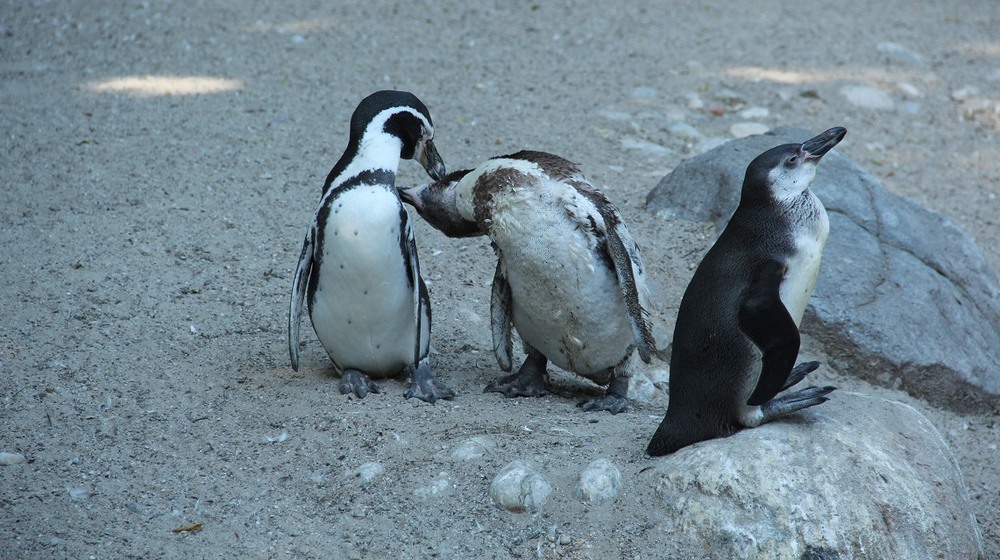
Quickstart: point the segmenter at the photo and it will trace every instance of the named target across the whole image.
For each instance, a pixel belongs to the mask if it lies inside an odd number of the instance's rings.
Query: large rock
[[[660,531],[670,537],[662,558],[710,558],[787,560],[918,559],[984,559],[982,541],[957,462],[934,427],[918,411],[904,404],[854,393],[836,392],[830,402],[783,421],[687,447],[658,461],[656,472],[656,493],[664,508]]]
[[[1000,283],[975,243],[942,215],[885,190],[877,180],[835,149],[824,157],[812,188],[828,209],[831,229],[816,288],[801,329],[821,341],[830,357],[844,362],[842,368],[876,383],[901,388],[936,403],[967,410],[970,405],[995,406],[1000,397]],[[759,153],[782,143],[800,142],[812,136],[808,131],[780,128],[766,134],[739,139],[685,161],[647,195],[647,209],[678,219],[715,222],[720,233],[737,206],[746,165]]]

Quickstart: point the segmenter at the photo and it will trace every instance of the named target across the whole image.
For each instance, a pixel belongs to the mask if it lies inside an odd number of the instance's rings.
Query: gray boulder
[[[663,558],[710,558],[787,560],[918,559],[984,559],[982,541],[958,465],[937,430],[918,411],[904,404],[854,393],[836,392],[830,402],[790,418],[731,436],[693,445],[656,461],[655,491],[664,509],[659,532],[670,536]]]
[[[885,190],[877,180],[835,149],[824,157],[812,188],[827,208],[832,227],[816,287],[802,325],[803,332],[817,338],[841,369],[885,386],[898,387],[930,401],[957,409],[995,406],[1000,399],[1000,282],[973,241],[942,215]],[[647,209],[677,220],[714,221],[720,233],[736,208],[746,167],[756,155],[779,144],[803,141],[813,135],[806,131],[781,127],[762,135],[735,140],[683,162],[647,195]]]

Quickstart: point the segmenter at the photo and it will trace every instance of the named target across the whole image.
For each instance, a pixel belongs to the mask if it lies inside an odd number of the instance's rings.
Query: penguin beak
[[[806,158],[812,160],[818,160],[841,141],[846,136],[847,130],[843,127],[833,127],[818,135],[802,144],[801,149],[806,155]]]
[[[446,169],[442,159],[437,150],[432,140],[428,138],[417,144],[415,157],[424,168],[429,175],[436,181],[442,180],[446,175]]]
[[[402,201],[409,204],[415,208],[419,214],[422,210],[422,204],[421,193],[427,186],[422,187],[400,188],[397,189]]]

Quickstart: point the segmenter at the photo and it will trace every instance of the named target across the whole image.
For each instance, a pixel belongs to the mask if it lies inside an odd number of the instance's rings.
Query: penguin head
[[[847,131],[842,127],[834,127],[801,144],[789,144],[781,145],[766,151],[755,158],[748,166],[743,186],[742,199],[747,201],[764,200],[783,202],[794,200],[809,188],[815,176],[817,164],[824,155],[844,138]]]
[[[399,189],[400,198],[405,202],[413,206],[419,215],[432,226],[449,237],[466,237],[477,236],[485,234],[475,221],[465,219],[460,214],[457,203],[458,186],[461,181],[472,170],[461,170],[450,173],[441,180],[417,187]]]
[[[430,115],[425,105],[412,93],[401,91],[385,90],[374,93],[362,100],[351,117],[351,145],[363,146],[373,137],[387,135],[400,141],[399,157],[403,159],[416,159],[433,179],[438,180],[443,179],[446,174],[444,163],[433,142],[434,130]]]

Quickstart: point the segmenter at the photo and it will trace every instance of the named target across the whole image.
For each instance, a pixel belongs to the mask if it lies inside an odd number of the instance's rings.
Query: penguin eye
[[[786,161],[786,166],[791,167],[797,164],[798,159],[798,155],[791,155]]]

